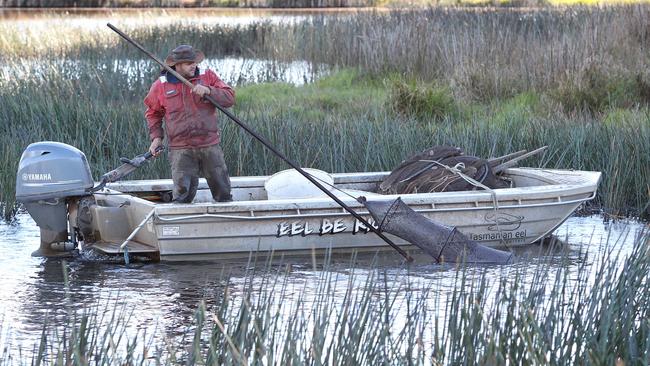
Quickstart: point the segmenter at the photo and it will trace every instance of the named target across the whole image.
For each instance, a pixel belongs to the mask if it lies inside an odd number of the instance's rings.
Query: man
[[[163,136],[162,122],[164,118],[174,187],[173,195],[175,202],[191,203],[197,191],[199,173],[205,177],[214,200],[221,202],[232,201],[230,182],[223,152],[220,146],[220,130],[218,126],[215,106],[203,97],[210,94],[222,107],[229,107],[234,104],[235,96],[234,90],[222,81],[213,71],[196,67],[204,58],[204,54],[188,45],[182,45],[174,48],[164,62],[195,86],[190,88],[165,70],[161,73],[161,77],[153,83],[144,101],[147,108],[145,114],[151,139],[150,152],[158,156],[157,148],[162,146]]]

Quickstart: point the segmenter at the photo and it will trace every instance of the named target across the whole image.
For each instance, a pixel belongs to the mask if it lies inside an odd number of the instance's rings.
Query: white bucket
[[[269,200],[276,199],[309,198],[319,197],[325,194],[317,187],[295,169],[288,169],[274,174],[266,180],[264,186]],[[334,181],[332,176],[327,172],[320,170],[308,168],[303,168],[303,170],[314,177],[314,179],[331,192]]]

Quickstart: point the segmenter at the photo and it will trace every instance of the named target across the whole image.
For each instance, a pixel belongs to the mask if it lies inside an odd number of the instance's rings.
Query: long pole
[[[350,207],[343,202],[335,195],[328,190],[310,175],[304,171],[301,167],[285,156],[279,151],[268,141],[264,137],[259,135],[251,128],[240,120],[228,110],[218,104],[214,97],[207,95],[204,97],[213,104],[218,109],[251,135],[302,175],[327,195],[368,228],[372,231],[404,257],[408,262],[412,262],[413,258],[401,248],[394,243],[365,219]],[[190,88],[194,87],[193,83],[186,79],[151,53],[138,43],[111,24],[107,22],[107,26],[114,31],[124,39],[144,53],[181,81]]]

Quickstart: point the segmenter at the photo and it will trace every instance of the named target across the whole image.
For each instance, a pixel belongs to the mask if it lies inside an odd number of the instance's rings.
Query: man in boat
[[[205,177],[214,200],[220,202],[232,201],[230,180],[223,152],[220,146],[220,131],[217,120],[216,107],[203,97],[210,94],[222,107],[231,107],[235,101],[235,91],[225,83],[212,70],[196,67],[204,58],[204,54],[188,45],[180,45],[171,51],[164,62],[195,86],[190,88],[164,69],[159,79],[154,82],[144,100],[147,108],[145,114],[151,139],[150,152],[155,155],[161,153],[156,149],[163,145],[164,135],[162,125],[164,119],[174,188],[173,197],[176,202],[191,203],[197,191],[199,174]]]

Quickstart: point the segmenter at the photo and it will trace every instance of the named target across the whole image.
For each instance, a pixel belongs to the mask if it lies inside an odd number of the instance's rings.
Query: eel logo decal
[[[521,226],[521,222],[524,218],[524,216],[517,216],[505,213],[496,212],[491,212],[486,214],[484,218],[486,222],[491,223],[487,228],[490,231],[512,231],[517,230]]]

